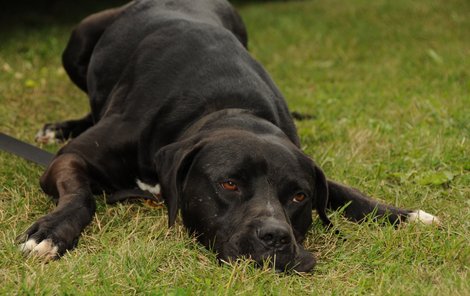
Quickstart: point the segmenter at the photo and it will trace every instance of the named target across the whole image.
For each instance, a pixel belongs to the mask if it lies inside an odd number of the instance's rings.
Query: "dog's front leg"
[[[85,227],[91,222],[95,209],[95,203],[91,188],[87,170],[87,166],[84,160],[75,154],[62,154],[55,159],[41,178],[41,186],[46,193],[52,195],[57,201],[57,207],[50,213],[42,217],[35,223],[23,234],[18,237],[17,242],[21,244],[20,247],[25,254],[41,257],[47,260],[57,258],[76,246],[80,234]]]

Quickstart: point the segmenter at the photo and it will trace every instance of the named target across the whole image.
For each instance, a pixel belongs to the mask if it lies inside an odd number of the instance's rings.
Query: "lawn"
[[[106,206],[103,196],[97,196],[98,208],[93,222],[83,234],[77,248],[59,260],[46,264],[32,258],[23,258],[13,240],[54,205],[37,185],[42,168],[6,153],[0,152],[0,294],[84,294],[263,295],[349,295],[353,294],[400,295],[470,295],[470,17],[470,2],[465,0],[367,1],[316,0],[309,1],[242,2],[237,6],[248,27],[250,51],[267,69],[285,96],[291,109],[312,115],[313,119],[297,122],[304,151],[319,163],[329,178],[354,186],[388,203],[412,209],[422,209],[438,216],[444,222],[441,228],[421,225],[383,226],[370,221],[360,224],[348,222],[336,213],[330,213],[331,218],[347,239],[342,239],[315,222],[304,245],[319,258],[315,272],[307,274],[279,274],[267,268],[256,269],[248,260],[219,265],[214,254],[195,242],[182,227],[180,219],[175,228],[167,229],[166,210],[150,207],[140,202]],[[60,63],[60,56],[72,27],[80,18],[113,2],[86,1],[80,6],[71,1],[56,1],[53,9],[42,9],[37,13],[3,9],[0,22],[0,115],[1,131],[31,143],[37,130],[46,122],[80,117],[88,111],[86,96],[70,83]],[[43,147],[50,151],[57,151],[59,145]]]

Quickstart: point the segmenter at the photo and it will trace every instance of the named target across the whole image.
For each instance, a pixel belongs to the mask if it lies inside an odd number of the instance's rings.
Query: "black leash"
[[[26,159],[42,166],[47,167],[50,163],[54,157],[54,154],[48,152],[41,149],[37,147],[24,142],[0,132],[0,149],[5,151],[16,155]]]
[[[50,164],[55,155],[30,144],[24,142],[0,132],[0,150],[2,150],[16,155],[39,165],[46,167]],[[141,198],[152,201],[159,204],[163,202],[160,196],[155,196],[151,193],[137,188],[132,189],[127,189],[118,191],[106,196],[106,202],[110,204],[134,198]]]

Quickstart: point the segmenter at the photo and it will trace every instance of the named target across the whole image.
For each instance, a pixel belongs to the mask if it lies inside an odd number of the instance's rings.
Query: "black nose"
[[[287,224],[278,223],[274,223],[270,222],[272,223],[262,225],[258,230],[258,238],[267,246],[274,249],[280,249],[291,243],[291,237],[288,226]]]

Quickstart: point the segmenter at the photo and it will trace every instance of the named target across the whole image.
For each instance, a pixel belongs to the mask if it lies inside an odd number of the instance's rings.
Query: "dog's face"
[[[173,144],[157,156],[157,163],[165,172],[159,174],[164,197],[167,201],[171,224],[176,212],[175,207],[181,208],[184,224],[195,235],[201,243],[217,252],[220,259],[229,260],[242,256],[251,258],[259,263],[269,260],[278,270],[293,269],[300,271],[309,271],[314,267],[315,260],[312,254],[304,250],[301,244],[312,221],[312,209],[325,206],[327,196],[326,183],[323,173],[299,149],[286,139],[273,136],[260,136],[245,132],[228,131],[201,141],[181,144]]]

